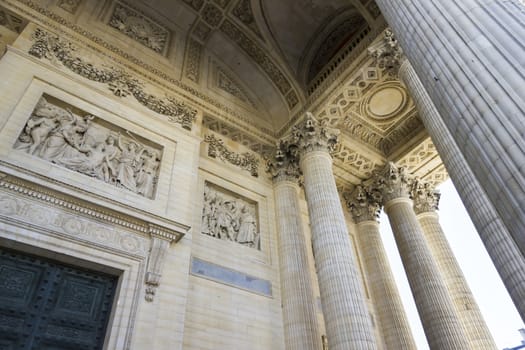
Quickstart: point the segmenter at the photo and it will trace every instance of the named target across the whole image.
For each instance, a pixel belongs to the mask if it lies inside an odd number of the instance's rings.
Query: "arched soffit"
[[[263,109],[251,116],[256,124],[273,130],[277,130],[283,126],[288,120],[290,115],[286,100],[273,83],[248,54],[241,50],[222,32],[216,31],[210,37],[206,45],[206,49],[218,60],[228,67],[229,70],[241,81],[243,86],[249,89],[249,94],[255,96]]]
[[[355,8],[351,7],[341,11],[333,17],[328,18],[319,28],[317,32],[313,35],[312,39],[306,47],[299,65],[299,76],[302,83],[308,85],[323,69],[339,51],[352,41],[363,31],[368,27],[368,23]]]
[[[355,9],[352,13],[357,14],[359,13],[349,0],[295,0],[291,1],[275,0],[265,0],[260,2],[261,7],[266,24],[277,47],[286,62],[290,67],[296,78],[300,70],[300,64],[303,60],[303,56],[310,43],[316,38],[318,33],[323,31],[323,27],[333,19],[337,17],[342,11],[346,12],[350,9]]]

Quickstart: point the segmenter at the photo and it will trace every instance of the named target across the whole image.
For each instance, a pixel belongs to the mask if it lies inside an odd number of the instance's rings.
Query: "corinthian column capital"
[[[410,194],[414,204],[414,211],[418,214],[429,212],[434,212],[438,210],[440,197],[441,195],[439,191],[433,188],[431,184],[423,181],[419,179],[415,179],[413,182]]]
[[[266,170],[270,175],[273,181],[276,182],[287,181],[298,182],[302,174],[300,170],[296,153],[289,149],[283,141],[280,141],[273,157],[273,158],[267,160]]]
[[[409,198],[410,196],[411,183],[412,183],[411,179],[407,173],[405,167],[398,167],[392,162],[388,162],[383,169],[383,170],[375,175],[374,185],[381,193],[383,197],[383,205],[394,199],[399,198]]]
[[[402,49],[399,44],[391,28],[386,28],[382,35],[382,39],[368,48],[368,52],[369,56],[376,58],[378,67],[386,70],[393,75],[396,76],[400,66],[406,59]]]
[[[339,130],[329,127],[324,120],[320,122],[310,112],[306,112],[306,115],[303,121],[293,127],[290,135],[283,142],[287,143],[289,152],[293,153],[296,149],[300,154],[304,154],[315,151],[331,152],[338,142]]]
[[[373,221],[378,222],[381,208],[381,204],[382,197],[380,191],[370,188],[366,188],[359,184],[350,195],[346,198],[346,202],[355,223],[358,223],[366,221]]]

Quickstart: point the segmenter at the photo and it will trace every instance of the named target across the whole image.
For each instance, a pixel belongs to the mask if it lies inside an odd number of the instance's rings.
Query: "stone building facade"
[[[379,235],[379,211],[387,213],[426,335],[431,349],[493,349],[497,348],[441,228],[437,214],[440,195],[435,187],[450,176],[521,316],[525,317],[525,157],[523,24],[525,9],[519,0],[414,1],[362,0],[187,0],[165,1],[115,0],[0,0],[0,348],[13,349],[417,349]]]

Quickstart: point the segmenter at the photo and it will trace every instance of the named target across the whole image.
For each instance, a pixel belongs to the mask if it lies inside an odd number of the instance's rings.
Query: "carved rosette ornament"
[[[306,112],[306,116],[302,122],[293,126],[291,133],[289,136],[283,139],[283,145],[287,145],[288,152],[292,153],[299,152],[300,155],[315,151],[333,152],[338,142],[339,130],[332,128],[327,125],[327,120],[322,120],[320,123],[310,112]]]
[[[298,160],[297,156],[286,149],[286,144],[280,141],[274,155],[272,159],[267,159],[267,165],[266,170],[270,175],[273,181],[276,182],[287,181],[298,182],[301,176],[301,172],[299,167]]]
[[[405,58],[404,54],[393,32],[390,28],[386,28],[382,40],[375,44],[371,45],[368,49],[368,54],[372,57],[376,58],[378,67],[385,70],[393,76],[397,76],[398,71]]]
[[[362,185],[358,185],[347,199],[347,205],[352,215],[354,222],[358,223],[366,221],[374,221],[378,222],[381,208],[382,197],[380,191],[370,188],[366,188]]]
[[[383,197],[383,204],[387,203],[391,200],[398,198],[409,198],[412,183],[412,179],[408,175],[405,167],[398,167],[392,162],[388,162],[383,169],[383,170],[375,175],[374,185],[381,193]]]
[[[433,188],[431,184],[423,181],[419,179],[415,179],[412,185],[411,191],[410,195],[413,200],[414,210],[417,214],[428,212],[434,212],[438,210],[440,197],[441,195],[439,191]]]

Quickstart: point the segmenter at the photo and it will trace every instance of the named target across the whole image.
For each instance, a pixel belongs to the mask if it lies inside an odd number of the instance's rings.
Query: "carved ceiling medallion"
[[[402,113],[408,102],[408,98],[405,91],[401,87],[388,84],[386,87],[384,84],[370,92],[368,96],[364,99],[364,103],[362,105],[362,112],[369,117],[382,121],[387,120]]]

